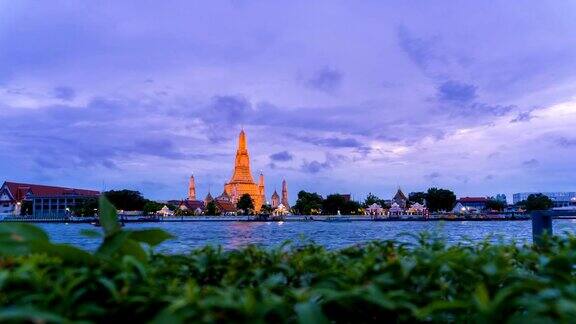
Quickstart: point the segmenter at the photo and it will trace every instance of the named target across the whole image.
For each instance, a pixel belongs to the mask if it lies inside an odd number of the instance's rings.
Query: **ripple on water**
[[[330,249],[341,248],[374,240],[384,240],[393,239],[403,242],[412,242],[414,238],[404,234],[415,234],[426,232],[442,236],[451,244],[481,241],[487,239],[493,242],[506,242],[531,243],[531,221],[481,221],[459,222],[425,222],[421,221],[389,222],[374,222],[363,221],[340,223],[312,222],[201,222],[175,223],[129,223],[125,229],[162,228],[176,237],[162,244],[158,249],[167,253],[185,253],[193,249],[208,245],[221,245],[228,250],[252,244],[267,246],[277,246],[288,240],[298,244],[312,241]],[[96,229],[88,224],[40,224],[55,242],[72,244],[92,251],[98,247],[99,239],[86,237],[80,233],[82,229]],[[576,233],[576,222],[569,220],[554,220],[554,234]]]

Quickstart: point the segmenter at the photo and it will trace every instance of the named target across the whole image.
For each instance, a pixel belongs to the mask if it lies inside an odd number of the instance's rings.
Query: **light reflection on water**
[[[311,222],[194,222],[172,223],[128,223],[124,229],[162,228],[176,237],[160,245],[158,251],[170,253],[185,253],[193,249],[208,245],[221,245],[226,249],[234,249],[250,244],[256,244],[266,246],[277,246],[290,239],[293,243],[314,242],[330,249],[341,248],[374,240],[395,239],[402,242],[414,241],[406,233],[415,234],[426,232],[443,236],[449,244],[481,241],[485,239],[495,242],[506,242],[531,243],[531,221],[494,221],[432,222],[417,221],[379,222],[360,221],[343,223]],[[100,239],[86,237],[79,234],[82,229],[100,229],[87,224],[40,224],[55,242],[72,244],[90,250],[96,250]],[[554,234],[576,233],[576,222],[569,220],[553,220]]]

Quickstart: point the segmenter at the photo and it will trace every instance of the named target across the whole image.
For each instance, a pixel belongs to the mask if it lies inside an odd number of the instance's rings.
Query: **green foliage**
[[[358,209],[360,208],[360,203],[347,199],[345,196],[338,194],[327,195],[327,198],[323,200],[322,205],[322,210],[324,214],[333,215],[337,214],[339,210],[341,214],[347,215],[354,214],[358,213]]]
[[[169,237],[165,233],[155,230],[126,232],[115,226],[106,226],[103,246],[93,255],[74,248],[52,244],[45,233],[30,224],[0,224],[0,322],[128,322],[181,323],[190,322],[299,323],[351,323],[426,322],[481,323],[572,322],[576,314],[576,287],[574,273],[576,262],[576,236],[546,238],[540,247],[515,244],[492,244],[485,242],[477,244],[447,245],[440,239],[422,234],[411,244],[399,244],[393,241],[381,241],[334,251],[315,245],[282,246],[268,249],[251,246],[238,250],[226,251],[220,248],[208,247],[192,251],[186,255],[163,255],[130,251],[135,241],[155,245]],[[105,214],[101,215],[112,225],[114,216],[104,202]],[[16,248],[16,242],[34,249],[27,251]]]
[[[261,206],[260,213],[260,214],[267,215],[271,215],[274,210],[270,204],[264,204]]]
[[[206,206],[206,209],[205,214],[208,215],[219,215],[220,213],[215,202],[214,201],[210,201]]]
[[[254,209],[255,209],[254,202],[249,194],[248,195],[247,193],[242,195],[239,199],[237,203],[237,209],[242,210],[243,214],[246,215],[253,213]]]
[[[157,212],[163,208],[165,206],[162,204],[154,201],[148,200],[147,201],[143,207],[143,212],[147,214],[153,214]]]
[[[117,209],[131,211],[141,211],[144,207],[148,201],[148,200],[144,198],[140,192],[136,191],[128,190],[125,189],[116,191],[114,190],[104,192],[104,195]]]
[[[540,194],[530,194],[526,200],[519,203],[519,205],[526,209],[528,211],[547,210],[553,207],[553,203],[551,199],[543,194],[539,193]]]
[[[495,199],[489,199],[487,203],[486,204],[486,209],[496,211],[503,211],[506,207],[507,206],[505,202]]]
[[[364,201],[363,206],[365,208],[366,208],[375,203],[379,204],[380,206],[384,208],[387,207],[388,204],[386,203],[384,199],[381,199],[375,195],[371,193],[370,192]]]
[[[409,193],[408,199],[412,206],[413,203],[418,203],[423,205],[425,201],[427,198],[427,193],[423,192],[413,192]]]
[[[90,217],[95,215],[97,211],[98,207],[98,199],[96,198],[87,198],[89,199],[85,199],[78,203],[73,207],[71,209],[72,213],[77,216],[83,216]]]
[[[430,188],[426,194],[426,201],[428,210],[432,212],[451,210],[455,204],[456,200],[455,194],[451,191],[446,189]]]
[[[300,191],[298,194],[298,198],[293,208],[298,214],[305,215],[317,214],[321,212],[323,199],[322,196],[316,193],[311,193],[304,191]]]

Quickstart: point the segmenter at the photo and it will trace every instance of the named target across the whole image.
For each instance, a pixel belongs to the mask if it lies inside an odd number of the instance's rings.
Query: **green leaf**
[[[34,323],[47,323],[45,322],[61,323],[66,322],[65,319],[55,314],[49,312],[43,311],[30,307],[10,307],[8,308],[0,309],[0,321],[28,321]]]
[[[173,237],[172,235],[165,231],[160,229],[146,229],[144,230],[130,231],[130,239],[148,244],[152,246],[155,246]]]
[[[106,236],[104,240],[98,249],[96,253],[101,256],[110,257],[114,254],[119,251],[122,246],[129,238],[130,232],[121,231],[107,236]]]
[[[118,221],[117,212],[115,208],[103,194],[99,200],[99,220],[101,225],[104,230],[106,236],[109,236],[121,230],[121,227]]]
[[[300,303],[295,306],[295,310],[297,314],[298,322],[302,324],[307,324],[328,323],[329,321],[322,312],[321,307],[315,303],[309,302],[307,303]]]
[[[41,229],[33,225],[24,223],[5,223],[0,225],[0,241],[4,242],[9,241],[17,242],[34,241],[49,241],[49,236]]]
[[[120,251],[122,255],[129,255],[134,257],[138,260],[141,261],[145,261],[148,257],[148,255],[144,250],[140,244],[136,241],[129,239],[123,242],[125,243],[121,246]]]
[[[93,262],[94,258],[91,254],[83,250],[69,245],[63,244],[44,243],[38,242],[32,242],[32,248],[33,246],[32,252],[39,253],[46,253],[47,255],[54,256],[58,257],[64,261],[74,263],[84,264]]]

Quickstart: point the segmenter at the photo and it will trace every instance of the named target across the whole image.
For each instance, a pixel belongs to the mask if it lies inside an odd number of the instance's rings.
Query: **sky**
[[[576,191],[576,2],[572,1],[394,1],[150,1],[0,0],[0,179],[6,180],[102,190],[129,188],[155,199],[179,199],[186,196],[188,176],[195,174],[198,195],[219,194],[232,172],[238,132],[246,130],[253,174],[265,173],[268,198],[286,178],[292,202],[298,190],[332,193],[350,193],[359,201],[371,192],[383,198],[391,198],[399,186],[407,193],[434,187],[450,188],[459,196],[486,196],[531,191]]]

